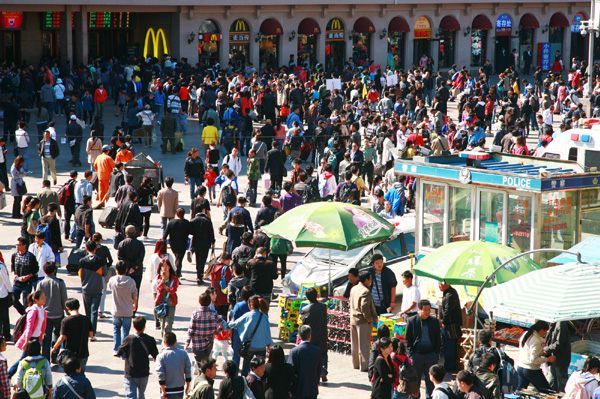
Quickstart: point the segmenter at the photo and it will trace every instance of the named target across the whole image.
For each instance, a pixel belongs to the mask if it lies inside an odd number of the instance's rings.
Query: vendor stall
[[[416,191],[417,195],[416,206],[417,215],[416,236],[421,238],[416,242],[417,254],[422,255],[450,242],[469,240],[484,241],[506,245],[523,252],[536,248],[549,248],[568,249],[589,235],[600,233],[600,174],[571,161],[543,159],[497,153],[474,153],[464,152],[458,155],[417,157],[396,160],[395,174],[417,176]],[[545,266],[552,253],[544,253],[534,256],[540,265]]]

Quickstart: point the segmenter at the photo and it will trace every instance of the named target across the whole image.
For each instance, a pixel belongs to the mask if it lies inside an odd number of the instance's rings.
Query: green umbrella
[[[447,244],[433,251],[420,260],[414,270],[417,275],[432,278],[439,281],[445,280],[448,284],[481,286],[485,280],[496,268],[509,259],[519,254],[518,250],[495,243],[479,241],[460,241]],[[512,262],[497,273],[495,283],[502,283],[541,268],[538,264],[529,258],[524,256]],[[493,286],[490,281],[487,286]]]
[[[290,210],[262,229],[269,237],[280,238],[292,241],[299,247],[321,247],[346,251],[358,247],[373,243],[387,240],[394,232],[394,226],[384,219],[369,210],[359,206],[341,202],[318,202],[300,206]]]
[[[341,250],[345,251],[372,243],[385,241],[392,235],[395,229],[389,222],[367,209],[351,204],[339,202],[318,202],[300,206],[290,210],[262,229],[268,235],[273,238],[280,238],[292,241],[299,247],[318,247]],[[330,295],[332,290],[331,277],[331,270],[329,270],[329,287]]]

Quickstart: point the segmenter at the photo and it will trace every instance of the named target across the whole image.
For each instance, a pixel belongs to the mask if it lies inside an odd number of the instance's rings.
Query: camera
[[[587,37],[588,31],[588,27],[586,26],[582,26],[580,30],[581,35],[585,37],[586,35]]]

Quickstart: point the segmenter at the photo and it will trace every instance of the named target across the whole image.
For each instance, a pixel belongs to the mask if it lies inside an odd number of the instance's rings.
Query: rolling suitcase
[[[119,210],[115,207],[105,207],[102,212],[99,218],[99,223],[102,227],[112,229],[114,226],[117,217],[118,211]]]

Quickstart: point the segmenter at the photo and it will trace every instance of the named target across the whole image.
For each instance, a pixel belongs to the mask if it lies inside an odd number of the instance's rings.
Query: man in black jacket
[[[66,200],[66,203],[64,203],[64,208],[65,220],[64,224],[65,240],[70,239],[69,234],[71,227],[70,223],[71,219],[75,212],[75,193],[74,188],[77,181],[78,173],[75,169],[70,172],[70,178],[65,184],[69,193]]]
[[[119,188],[125,184],[125,180],[123,172],[124,168],[124,164],[121,162],[117,162],[110,176],[109,185],[108,196],[114,198]]]
[[[129,268],[127,274],[129,276],[134,279],[138,293],[138,299],[143,275],[143,262],[145,254],[144,244],[137,239],[138,231],[135,226],[129,225],[124,229],[127,237],[118,245],[118,260],[122,260],[127,262]]]
[[[102,296],[104,275],[105,277],[108,272],[105,258],[96,255],[97,243],[90,239],[86,244],[86,249],[89,254],[79,261],[80,271],[79,271],[81,282],[84,306],[87,317],[91,320],[93,328],[94,336],[91,337],[93,342],[95,339],[99,308]]]
[[[277,270],[274,262],[266,257],[266,252],[265,248],[261,247],[257,248],[255,258],[247,262],[247,267],[250,278],[250,287],[254,290],[255,294],[260,296],[268,302],[266,303],[270,303],[272,291],[273,291],[273,282],[278,276]]]
[[[171,219],[168,223],[163,235],[164,240],[169,240],[170,247],[175,257],[175,265],[178,277],[181,277],[182,264],[187,247],[188,236],[190,235],[191,231],[190,226],[190,222],[184,218],[185,216],[185,212],[182,208],[178,208],[176,212],[176,218]]]
[[[444,282],[439,282],[439,289],[443,292],[442,303],[439,314],[442,325],[442,335],[444,354],[444,367],[447,372],[452,372],[455,368],[457,344],[457,340],[462,336],[462,314],[459,296],[456,290],[448,284]]]
[[[276,98],[272,93],[271,89],[267,87],[263,96],[262,101],[262,112],[266,120],[275,120],[276,114],[275,115],[276,103]]]
[[[76,115],[71,115],[70,122],[67,126],[66,131],[67,140],[68,140],[72,156],[72,160],[68,161],[75,166],[81,166],[82,164],[80,160],[80,152],[81,144],[83,137],[83,131],[82,127],[78,124]]]
[[[270,189],[277,191],[281,190],[282,182],[285,172],[285,168],[284,164],[286,159],[285,153],[279,149],[279,143],[276,141],[272,141],[272,149],[267,152],[267,157],[265,171],[266,173],[270,173]]]
[[[88,195],[84,195],[82,198],[82,205],[78,206],[74,216],[76,229],[76,248],[79,248],[84,239],[88,239],[94,234],[93,227],[93,210],[91,206],[91,197]]]
[[[137,229],[137,234],[142,233],[143,224],[143,220],[137,201],[137,192],[133,191],[128,193],[128,200],[124,202],[119,208],[115,222],[115,230],[122,233],[125,232],[125,228],[132,225]]]
[[[433,365],[438,364],[441,341],[440,323],[437,318],[430,316],[431,310],[431,303],[425,299],[418,302],[418,314],[409,318],[406,327],[406,331],[405,340],[408,353],[416,370],[419,380],[425,375],[425,380],[427,397],[431,398],[434,386],[428,375],[429,368]]]
[[[204,270],[206,261],[211,247],[214,251],[215,243],[215,238],[213,226],[211,219],[207,216],[205,208],[200,210],[190,222],[189,232],[192,236],[192,245],[196,258],[197,285],[200,286],[203,281]]]
[[[564,391],[565,385],[568,378],[568,372],[571,356],[571,346],[569,324],[566,320],[561,322],[552,323],[546,337],[546,342],[549,344],[544,349],[548,354],[556,356],[556,361],[549,363],[550,373],[549,383],[552,389],[558,392]]]
[[[302,309],[300,317],[303,325],[309,325],[311,328],[311,337],[310,342],[321,349],[322,355],[322,368],[320,376],[323,382],[327,382],[328,347],[327,326],[327,306],[324,304],[317,301],[318,294],[315,288],[309,288],[306,292],[306,297],[310,302],[310,304]]]

